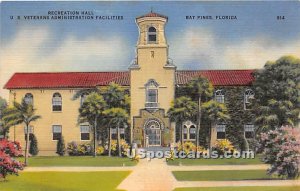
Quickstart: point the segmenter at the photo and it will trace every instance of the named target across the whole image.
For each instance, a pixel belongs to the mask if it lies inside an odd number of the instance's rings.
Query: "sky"
[[[273,61],[284,55],[292,55],[300,57],[300,2],[200,2],[196,1],[186,2],[94,2],[50,2],[0,2],[1,18],[0,27],[0,96],[7,98],[8,91],[2,88],[14,72],[51,72],[80,71],[121,71],[128,70],[128,66],[135,57],[135,48],[138,37],[138,29],[135,23],[135,18],[152,11],[168,16],[168,22],[165,29],[166,36],[169,47],[169,56],[179,70],[186,69],[210,70],[221,69],[251,69],[262,68],[267,61]],[[123,20],[101,20],[97,19],[77,20],[50,20],[24,19],[24,16],[47,16],[49,11],[91,11],[96,16],[122,16]],[[194,19],[186,19],[186,16],[212,16],[212,20]],[[238,19],[228,20],[216,19],[217,16],[234,16]],[[285,19],[276,19],[282,15]]]

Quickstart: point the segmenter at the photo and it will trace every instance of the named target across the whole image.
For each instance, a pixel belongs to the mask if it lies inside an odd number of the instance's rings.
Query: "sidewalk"
[[[300,186],[300,180],[245,180],[241,181],[177,181],[175,185],[175,187],[179,188],[184,187],[230,187],[249,186]]]
[[[175,185],[177,181],[176,180],[169,169],[165,161],[165,159],[151,159],[153,160],[149,161],[146,159],[142,159],[135,168],[135,170],[116,188],[131,191],[169,191],[173,190]]]
[[[267,169],[269,165],[261,164],[257,165],[212,165],[194,166],[173,166],[169,165],[168,167],[170,171],[198,171],[215,170],[265,170]]]
[[[27,167],[23,170],[26,172],[39,172],[48,171],[65,172],[87,172],[104,171],[134,171],[132,170],[136,167],[134,166],[130,167]]]

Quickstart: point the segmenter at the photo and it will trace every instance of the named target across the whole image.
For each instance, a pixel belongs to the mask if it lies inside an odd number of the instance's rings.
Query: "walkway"
[[[131,191],[169,191],[173,190],[176,183],[176,180],[169,169],[165,161],[165,159],[152,159],[150,162],[146,159],[142,159],[135,168],[133,172],[119,185],[117,189],[119,189]]]

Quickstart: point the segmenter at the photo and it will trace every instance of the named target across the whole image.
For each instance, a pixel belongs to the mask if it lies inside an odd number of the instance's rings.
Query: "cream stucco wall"
[[[32,124],[34,128],[34,133],[37,137],[40,154],[41,155],[55,154],[57,141],[52,140],[52,125],[62,125],[62,134],[64,138],[66,143],[73,141],[80,142],[80,128],[77,124],[78,114],[79,114],[78,110],[80,106],[80,99],[74,101],[72,98],[75,92],[75,90],[62,89],[58,90],[44,89],[46,90],[28,89],[29,90],[23,89],[19,90],[12,90],[10,93],[10,104],[14,101],[20,102],[27,92],[33,94],[34,103],[33,103],[36,110],[36,114],[41,116],[42,118],[33,123]],[[10,139],[14,139],[20,142],[23,148],[25,144],[24,133],[24,124],[16,126],[10,129],[10,133],[9,135]],[[52,111],[52,95],[57,92],[61,93],[62,99],[62,112]]]

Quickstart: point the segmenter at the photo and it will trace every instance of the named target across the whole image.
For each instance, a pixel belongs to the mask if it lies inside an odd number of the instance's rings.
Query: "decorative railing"
[[[152,102],[148,102],[146,103],[145,104],[145,108],[158,108],[159,107],[159,103]]]

